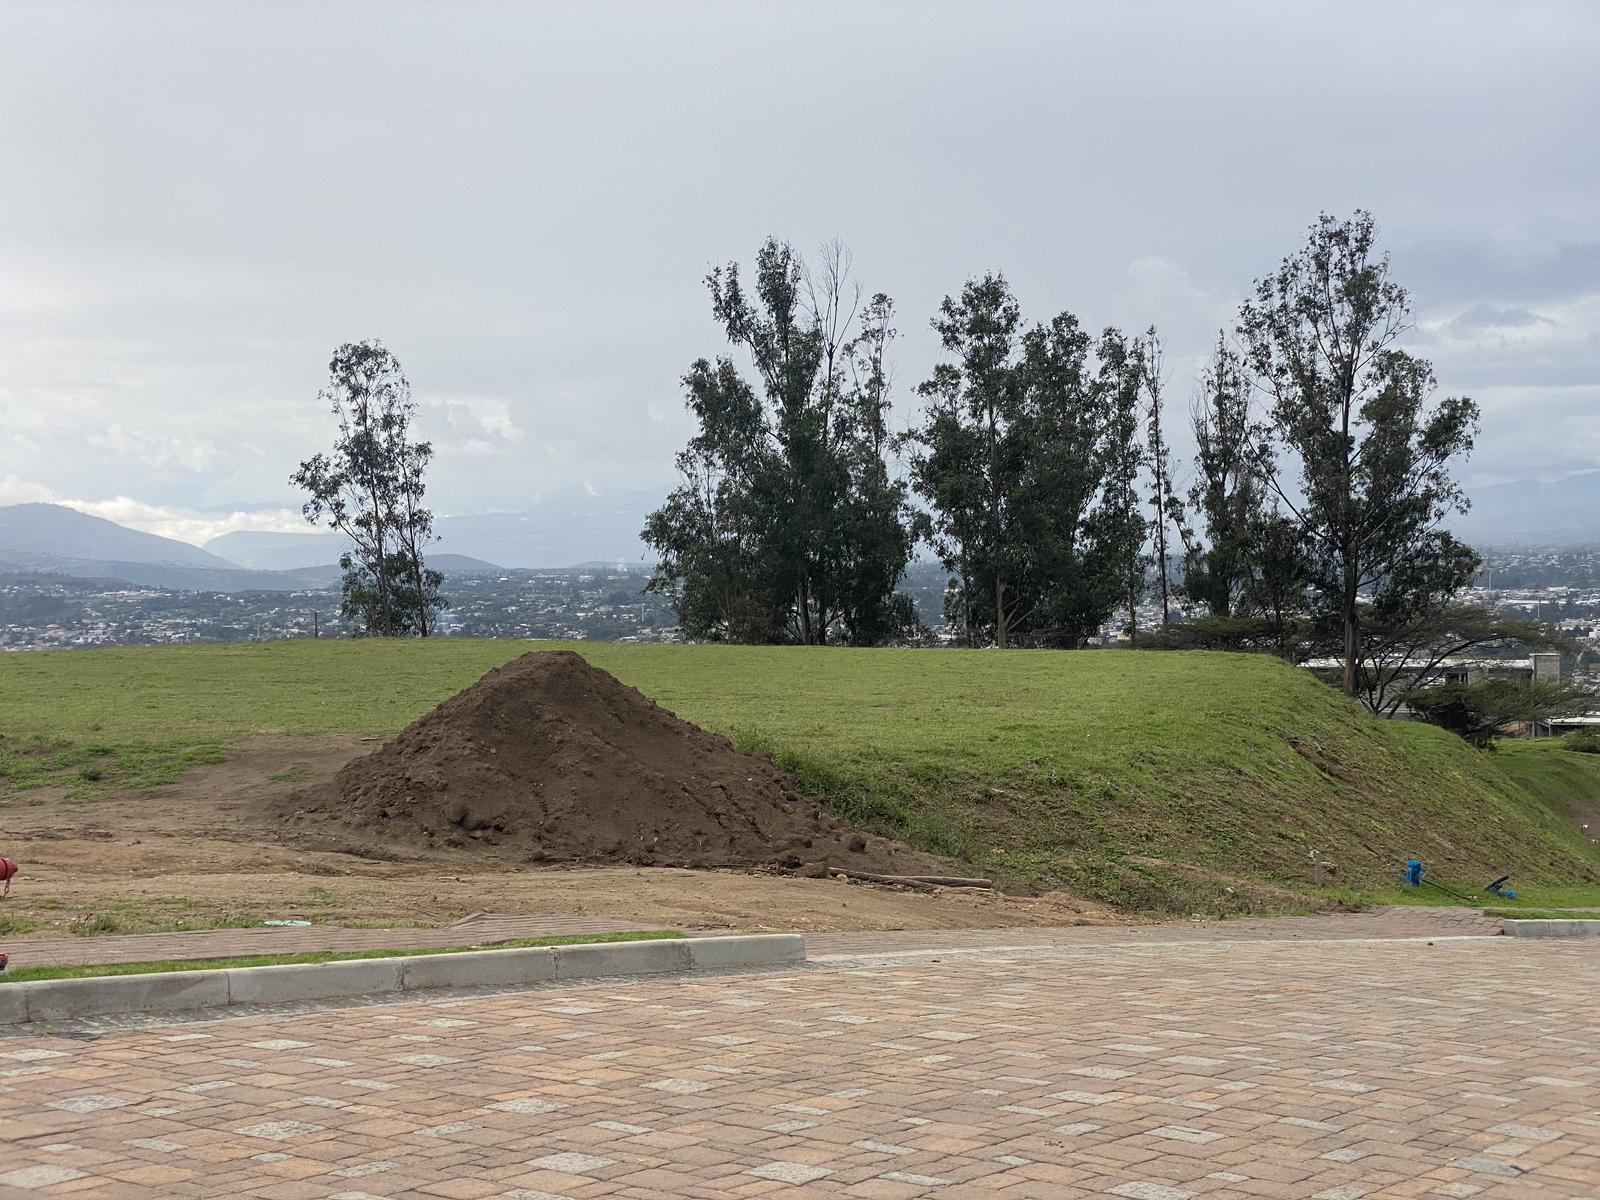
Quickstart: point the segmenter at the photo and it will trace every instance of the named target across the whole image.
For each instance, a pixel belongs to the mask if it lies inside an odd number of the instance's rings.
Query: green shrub
[[[1562,740],[1564,749],[1583,753],[1600,754],[1600,730],[1584,729],[1565,735]]]

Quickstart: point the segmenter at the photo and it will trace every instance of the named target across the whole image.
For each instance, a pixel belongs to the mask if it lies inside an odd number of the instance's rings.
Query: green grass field
[[[1337,861],[1342,895],[1387,890],[1413,853],[1440,879],[1478,886],[1496,872],[1513,871],[1515,884],[1584,889],[1600,883],[1600,854],[1561,815],[1564,804],[1600,794],[1600,758],[1533,742],[1484,753],[1433,727],[1373,720],[1310,676],[1267,657],[1188,653],[871,650],[566,644],[677,713],[778,759],[843,817],[1014,878],[1058,884],[1139,909],[1245,910],[1269,902],[1273,885],[1307,891],[1312,847]],[[108,787],[154,784],[254,733],[393,732],[498,664],[540,644],[439,638],[424,642],[305,641],[189,648],[132,648],[0,656],[0,774],[10,778],[0,803],[26,803],[31,788],[56,784],[89,803]]]

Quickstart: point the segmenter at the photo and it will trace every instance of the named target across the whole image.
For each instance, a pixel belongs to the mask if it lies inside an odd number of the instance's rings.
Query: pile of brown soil
[[[353,837],[418,848],[500,846],[526,861],[616,862],[704,867],[780,866],[820,875],[819,866],[885,874],[951,874],[952,863],[848,828],[797,792],[794,781],[769,761],[736,750],[727,739],[688,724],[571,651],[526,653],[445,702],[374,752],[346,764],[329,784],[293,793],[283,815],[302,827],[336,826],[345,841]]]

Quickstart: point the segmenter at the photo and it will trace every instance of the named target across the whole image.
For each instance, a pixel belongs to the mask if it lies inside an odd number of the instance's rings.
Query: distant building
[[[1559,683],[1564,676],[1562,654],[1555,652],[1539,652],[1524,658],[1448,658],[1431,669],[1430,674],[1437,675],[1437,682],[1471,684],[1494,680],[1507,680],[1520,683]],[[1319,671],[1341,670],[1344,664],[1339,658],[1312,659],[1303,664],[1309,669]],[[1426,661],[1393,668],[1396,679],[1418,676],[1428,669]]]

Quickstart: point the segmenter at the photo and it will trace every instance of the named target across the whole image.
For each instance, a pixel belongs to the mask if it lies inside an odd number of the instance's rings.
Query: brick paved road
[[[773,974],[647,981],[155,1027],[83,1041],[43,1036],[0,1038],[0,1198],[69,1194],[128,1198],[211,1195],[358,1200],[368,1197],[754,1197],[815,1200],[825,1197],[1182,1200],[1186,1197],[1584,1197],[1600,1197],[1600,952],[1592,945],[1481,938],[1420,943],[1256,943],[951,953],[938,963],[902,960]]]

